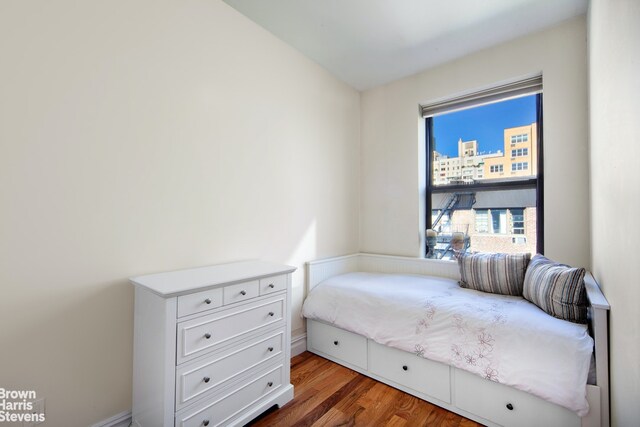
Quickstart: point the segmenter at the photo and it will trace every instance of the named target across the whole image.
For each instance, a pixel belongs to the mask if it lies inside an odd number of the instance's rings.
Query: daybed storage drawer
[[[209,357],[178,366],[176,373],[176,408],[180,409],[195,399],[239,375],[276,358],[281,358],[283,353],[284,331],[280,329],[269,334],[266,338],[261,336],[249,342]]]
[[[222,306],[223,301],[221,288],[215,288],[187,295],[184,295],[177,297],[177,316],[182,317],[201,312]]]
[[[543,400],[532,395],[498,383],[493,383],[473,374],[453,367],[454,373],[455,405],[459,408],[482,417],[503,426],[532,427],[544,426],[549,427],[581,427],[581,419],[570,410]]]
[[[234,339],[246,333],[258,330],[277,323],[283,323],[283,313],[285,313],[285,296],[280,295],[239,307],[221,311],[202,317],[188,321],[182,322],[177,325],[178,331],[178,346],[177,362],[181,363],[212,350],[217,345],[229,343]]]
[[[383,346],[369,339],[369,371],[375,374],[440,400],[447,403],[451,403],[450,384],[450,367],[444,364],[419,357],[411,353],[394,348]]]
[[[244,409],[277,390],[282,384],[283,370],[283,366],[281,365],[252,379],[229,391],[226,391],[216,398],[195,407],[190,408],[176,415],[175,423],[176,427],[199,427],[206,426],[210,427],[219,426],[225,424],[232,418]]]
[[[367,338],[326,324],[311,320],[307,320],[308,335],[310,339],[310,347],[323,353],[364,369],[367,369]]]

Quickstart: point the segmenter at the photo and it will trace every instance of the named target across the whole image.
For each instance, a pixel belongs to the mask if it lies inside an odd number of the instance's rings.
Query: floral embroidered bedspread
[[[594,344],[585,326],[554,318],[520,297],[498,295],[460,288],[455,280],[419,275],[403,275],[368,273],[349,273],[330,278],[313,288],[303,305],[303,315],[367,337],[381,344],[400,349],[474,373],[487,379],[517,388],[567,408],[582,416],[589,412],[586,399],[586,383]]]

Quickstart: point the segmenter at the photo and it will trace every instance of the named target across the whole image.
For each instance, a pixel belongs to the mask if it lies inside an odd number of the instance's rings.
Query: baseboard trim
[[[95,424],[91,427],[128,427],[131,422],[132,418],[132,411],[125,411],[106,419]]]
[[[306,332],[291,338],[291,357],[297,356],[307,350],[307,336]]]

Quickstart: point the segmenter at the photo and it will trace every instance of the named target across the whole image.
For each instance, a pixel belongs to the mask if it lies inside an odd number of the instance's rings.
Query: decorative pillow
[[[572,268],[566,265],[553,262],[540,254],[536,254],[531,261],[525,275],[523,297],[533,303],[552,316],[576,323],[587,323],[587,300],[584,282],[585,268]]]
[[[523,292],[523,288],[525,272],[530,259],[530,254],[478,253],[476,254],[462,254],[458,259],[461,277],[460,286],[486,292],[498,294],[521,296]]]

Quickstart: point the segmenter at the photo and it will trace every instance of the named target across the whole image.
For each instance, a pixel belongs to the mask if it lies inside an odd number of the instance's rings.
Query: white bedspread
[[[520,389],[567,408],[582,416],[587,414],[586,384],[594,341],[588,334],[586,325],[580,325],[554,318],[520,297],[496,295],[460,288],[455,280],[427,276],[362,273],[350,273],[332,277],[313,288],[304,303],[303,315],[308,318],[324,321],[346,330],[365,336],[381,344],[412,352],[422,357],[441,362],[463,369],[488,379]]]

